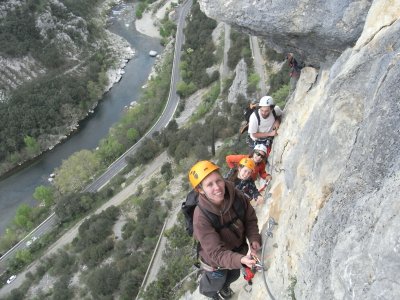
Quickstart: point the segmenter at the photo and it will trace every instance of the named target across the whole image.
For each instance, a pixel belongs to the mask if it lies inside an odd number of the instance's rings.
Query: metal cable
[[[270,217],[268,221],[267,230],[265,234],[265,236],[262,247],[262,251],[261,260],[264,265],[265,251],[265,250],[268,238],[272,238],[273,236],[272,230],[273,230],[274,225],[278,225],[272,217]],[[265,271],[265,268],[262,268],[263,277],[263,281],[269,296],[271,300],[275,300],[275,299],[271,292],[267,283]]]

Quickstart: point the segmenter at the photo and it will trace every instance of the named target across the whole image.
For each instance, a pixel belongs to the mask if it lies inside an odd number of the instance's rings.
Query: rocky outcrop
[[[318,66],[323,62],[337,58],[344,50],[354,45],[362,31],[368,10],[373,0],[342,0],[338,1],[308,0],[293,1],[281,0],[274,1],[264,0],[243,0],[239,1],[213,0],[199,0],[201,8],[209,17],[228,23],[237,28],[263,38],[269,46],[280,52],[294,52],[309,64]]]
[[[133,51],[126,41],[108,32],[104,32],[103,37],[104,41],[90,39],[89,26],[87,20],[70,12],[66,6],[59,0],[52,0],[47,2],[40,11],[35,16],[35,27],[38,31],[41,42],[48,47],[54,47],[57,51],[63,55],[63,58],[70,67],[64,71],[65,74],[75,72],[79,72],[86,67],[84,63],[88,56],[88,53],[95,53],[101,47],[108,46],[113,53],[115,57],[121,57],[125,62],[133,56]],[[36,78],[40,75],[49,71],[44,65],[29,53],[21,56],[12,57],[0,54],[0,101],[7,101],[7,94],[22,84]],[[0,3],[0,18],[6,18],[7,14],[21,7],[26,5],[25,1],[13,0]],[[101,6],[97,8],[97,13],[99,17],[96,22],[105,26],[104,16],[109,8],[119,1],[111,0],[104,0]],[[110,82],[115,83],[121,75],[114,76],[115,71],[111,70],[109,76]],[[124,65],[120,67],[118,63],[117,69],[123,68]],[[106,90],[110,89],[109,85]]]
[[[285,116],[270,159],[274,178],[267,210],[261,213],[262,222],[272,215],[279,224],[275,232],[268,259],[269,264],[268,277],[270,287],[276,299],[288,299],[291,292],[298,299],[400,299],[398,274],[400,270],[400,204],[398,197],[400,182],[400,91],[398,84],[400,73],[400,1],[394,1],[304,1],[272,1],[212,1],[200,0],[201,6],[207,14],[258,35],[273,43],[278,50],[297,52],[306,57],[306,61],[320,65],[319,69],[308,67],[303,69],[296,88],[285,108]],[[252,296],[256,299],[266,299],[267,295],[260,278],[256,278]],[[282,12],[278,13],[278,3]],[[358,13],[353,7],[360,8]]]
[[[242,60],[240,60],[235,69],[235,76],[231,86],[229,89],[229,93],[227,99],[229,103],[235,103],[240,94],[246,98],[247,96],[247,66],[243,58]]]

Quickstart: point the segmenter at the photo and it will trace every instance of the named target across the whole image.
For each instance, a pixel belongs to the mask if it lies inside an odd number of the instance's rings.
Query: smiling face
[[[261,162],[265,157],[266,153],[260,150],[255,150],[257,151],[254,151],[252,158],[255,163],[257,164]]]
[[[222,205],[224,199],[225,189],[225,182],[223,178],[218,171],[214,171],[204,179],[198,187],[198,189],[200,193],[205,195],[211,202],[218,206]]]
[[[245,180],[249,179],[252,173],[252,170],[249,168],[244,166],[244,167],[239,168],[239,170],[238,177],[243,180]]]

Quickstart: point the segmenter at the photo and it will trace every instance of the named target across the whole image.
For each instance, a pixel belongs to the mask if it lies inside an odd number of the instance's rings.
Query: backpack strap
[[[243,201],[240,199],[236,199],[236,200],[233,204],[233,211],[234,209],[236,215],[231,221],[226,224],[222,225],[220,224],[219,217],[215,214],[203,208],[198,204],[196,205],[208,219],[217,232],[218,232],[224,228],[228,228],[238,237],[240,236],[232,225],[237,221],[235,220],[240,219],[244,224],[244,217],[245,209]],[[201,247],[200,242],[197,242],[196,249],[196,259],[197,263],[193,264],[198,268],[200,268],[199,258],[200,248]]]
[[[279,120],[279,121],[281,120],[281,116],[277,116],[275,111],[273,106],[272,108],[272,112],[275,119],[275,120]],[[256,116],[258,121],[258,124],[259,126],[261,121],[260,116],[258,110],[258,109],[254,111],[254,112]]]
[[[254,112],[257,118],[258,122],[258,126],[259,126],[261,121],[258,109],[257,108]]]
[[[198,204],[197,205],[202,212],[207,218],[211,223],[214,228],[218,231],[221,229],[221,225],[219,219],[217,215],[203,208]]]
[[[231,219],[228,223],[221,225],[218,215],[215,214],[201,207],[199,204],[197,205],[202,212],[207,218],[215,229],[218,232],[224,228],[228,228],[237,236],[239,235],[233,227],[232,229],[232,225],[239,219],[244,223],[244,219],[245,209],[243,201],[240,199],[238,199],[234,202],[232,207],[236,215],[235,217]]]

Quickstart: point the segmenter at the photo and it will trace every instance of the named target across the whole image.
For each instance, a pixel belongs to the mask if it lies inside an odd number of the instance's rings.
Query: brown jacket
[[[220,216],[220,224],[226,224],[236,216],[235,212],[232,206],[234,201],[243,201],[243,206],[246,210],[244,217],[244,223],[239,219],[235,222],[239,236],[235,235],[230,228],[222,228],[218,233],[208,218],[202,212],[197,206],[195,210],[193,218],[194,236],[196,240],[200,242],[200,255],[207,264],[215,268],[220,267],[230,269],[237,269],[241,268],[240,259],[247,253],[241,254],[230,250],[240,246],[246,242],[246,237],[250,242],[257,241],[261,244],[261,237],[259,233],[257,216],[252,206],[248,204],[245,195],[233,187],[233,182],[225,181],[225,209],[221,211],[201,194],[199,196],[199,204],[202,208]]]

